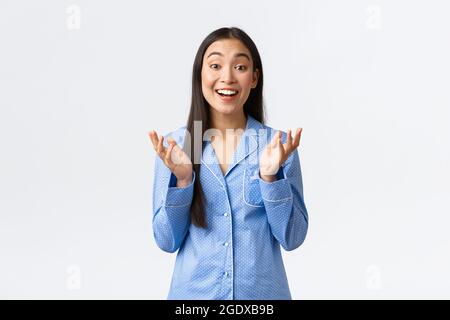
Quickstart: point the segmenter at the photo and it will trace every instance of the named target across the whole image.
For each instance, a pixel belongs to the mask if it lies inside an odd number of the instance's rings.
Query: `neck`
[[[235,130],[240,129],[245,130],[247,122],[247,120],[243,111],[239,113],[233,114],[228,115],[215,112],[215,110],[211,110],[210,116],[211,118],[211,127],[219,130],[222,132],[222,136],[225,137],[227,129],[233,129]]]

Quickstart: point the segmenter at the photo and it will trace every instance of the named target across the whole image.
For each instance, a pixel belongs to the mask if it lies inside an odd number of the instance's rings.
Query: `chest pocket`
[[[243,179],[243,197],[244,203],[250,206],[257,207],[264,207],[264,205],[261,193],[259,182],[259,169],[258,165],[253,167],[247,167],[244,172]]]

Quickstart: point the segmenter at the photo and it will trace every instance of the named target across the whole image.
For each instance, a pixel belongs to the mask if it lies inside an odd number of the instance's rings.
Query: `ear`
[[[257,86],[260,73],[259,69],[255,69],[255,71],[253,73],[252,86],[251,84],[252,89],[256,88],[256,86]]]

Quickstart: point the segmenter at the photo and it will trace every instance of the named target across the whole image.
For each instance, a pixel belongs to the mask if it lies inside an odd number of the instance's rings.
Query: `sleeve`
[[[285,250],[289,251],[297,248],[304,242],[308,228],[308,213],[304,202],[303,191],[302,176],[298,151],[296,148],[291,154],[281,168],[278,174],[278,180],[271,182],[266,182],[259,177],[261,192],[269,224],[273,235]]]
[[[187,233],[190,223],[190,209],[193,196],[195,178],[195,172],[193,172],[192,184],[182,188],[176,187],[176,178],[159,157],[156,155],[155,168],[155,173],[153,185],[153,221],[152,219],[153,234],[158,247],[167,252],[172,253],[179,249]]]

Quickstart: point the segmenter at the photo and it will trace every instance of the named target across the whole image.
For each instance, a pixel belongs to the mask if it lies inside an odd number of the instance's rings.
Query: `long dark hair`
[[[209,46],[215,41],[225,39],[238,39],[247,47],[251,54],[253,62],[253,71],[259,69],[259,76],[257,86],[252,89],[247,100],[244,105],[244,113],[251,116],[260,122],[264,124],[263,89],[263,72],[261,59],[255,44],[249,36],[241,29],[234,27],[229,28],[225,27],[214,31],[207,36],[200,45],[194,60],[192,78],[192,94],[190,111],[186,127],[191,139],[190,143],[185,143],[190,149],[188,153],[191,157],[196,177],[194,185],[194,191],[193,198],[190,210],[192,223],[197,226],[203,228],[207,228],[204,205],[204,197],[200,180],[200,158],[203,151],[203,143],[197,144],[194,143],[194,137],[199,136],[203,138],[204,132],[210,128],[210,107],[203,95],[201,75],[204,54]],[[201,136],[197,133],[194,134],[194,121],[201,121]],[[195,150],[197,145],[201,145],[201,150]]]

